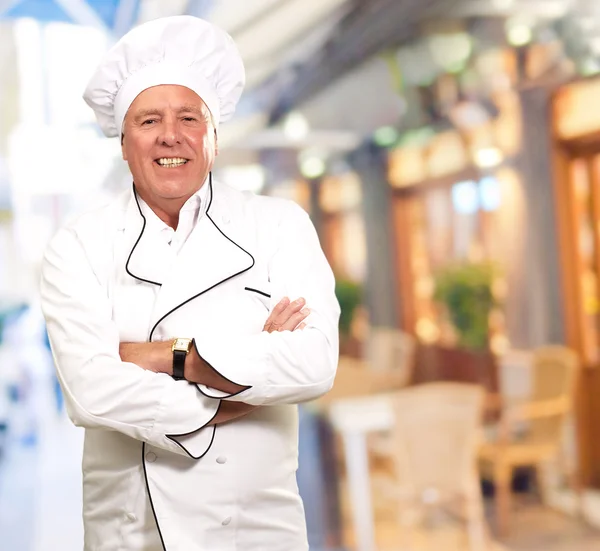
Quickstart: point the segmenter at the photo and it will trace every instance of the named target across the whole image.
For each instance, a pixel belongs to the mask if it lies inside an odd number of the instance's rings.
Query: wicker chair
[[[436,538],[436,531],[422,530],[425,513],[433,508],[442,510],[466,522],[466,546],[445,536],[444,551],[452,549],[468,549],[474,551],[484,551],[496,549],[495,544],[490,540],[484,516],[484,510],[477,466],[477,455],[481,439],[485,392],[480,386],[456,383],[430,383],[409,388],[394,394],[393,400],[394,416],[394,426],[392,430],[392,460],[394,467],[399,518],[405,549],[432,549],[443,544],[437,543],[432,547],[431,538]]]
[[[480,467],[485,477],[493,480],[495,485],[496,515],[498,530],[501,535],[507,535],[509,528],[512,478],[514,470],[519,467],[535,467],[542,492],[545,491],[542,469],[545,464],[560,457],[563,446],[563,431],[565,423],[572,409],[572,402],[579,365],[578,357],[574,351],[562,346],[550,346],[540,348],[534,351],[532,361],[532,390],[530,398],[520,403],[508,404],[498,404],[501,410],[500,418],[494,434],[480,449]],[[571,483],[579,497],[580,490],[573,467],[566,467]]]

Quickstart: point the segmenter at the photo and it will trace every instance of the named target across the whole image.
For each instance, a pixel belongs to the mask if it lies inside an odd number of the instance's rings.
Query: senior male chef
[[[244,84],[243,62],[230,36],[210,23],[187,15],[155,20],[132,30],[106,54],[83,95],[106,135],[121,140],[123,156],[133,175],[132,189],[112,203],[87,213],[57,233],[47,251],[42,269],[42,303],[57,370],[72,421],[86,429],[83,463],[85,551],[303,551],[308,548],[303,506],[297,489],[298,423],[296,404],[316,398],[331,389],[337,367],[339,307],[334,294],[334,279],[308,216],[293,202],[242,193],[213,180],[211,171],[218,149],[219,125],[232,116]]]

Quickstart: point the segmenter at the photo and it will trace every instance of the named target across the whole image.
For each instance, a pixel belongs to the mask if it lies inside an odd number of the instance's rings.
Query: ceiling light
[[[326,169],[325,162],[321,159],[317,157],[310,157],[300,162],[300,170],[302,175],[307,178],[312,179],[318,178],[324,174]]]
[[[502,152],[499,148],[495,147],[486,147],[478,150],[475,154],[475,162],[478,167],[484,169],[489,168],[493,168],[497,166],[502,162],[503,158]]]
[[[307,119],[299,112],[294,111],[288,114],[283,125],[284,132],[287,138],[292,141],[301,141],[308,135],[310,128]]]
[[[465,68],[473,50],[473,43],[471,38],[468,34],[461,32],[462,33],[444,34],[433,35],[429,38],[428,43],[432,58],[440,67],[449,72],[459,72]]]
[[[309,149],[301,152],[298,156],[298,161],[300,173],[306,178],[311,179],[315,179],[320,177],[325,173],[327,168],[326,161],[326,154],[320,151],[313,149]]]
[[[516,47],[521,47],[530,43],[533,39],[533,31],[530,24],[522,20],[511,18],[506,23],[506,34],[509,44]]]
[[[398,131],[394,127],[388,126],[384,126],[376,130],[373,135],[373,140],[376,145],[383,148],[392,146],[396,143],[399,137]]]

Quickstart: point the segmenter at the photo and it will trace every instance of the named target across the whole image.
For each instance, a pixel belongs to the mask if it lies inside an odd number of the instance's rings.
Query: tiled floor
[[[524,496],[515,498],[512,512],[510,537],[503,539],[496,538],[494,534],[493,515],[493,503],[486,503],[490,530],[495,543],[489,551],[600,551],[600,530],[541,505],[536,497]],[[417,532],[413,551],[469,551],[464,526],[441,522],[439,527],[429,532],[422,530]],[[374,495],[377,551],[403,551],[401,534],[395,520],[395,512],[391,503],[378,497],[376,486]],[[344,534],[346,547],[354,549],[354,537],[351,525],[348,504],[344,496],[343,481],[342,494],[344,524],[348,527]]]
[[[492,551],[600,551],[600,532],[592,529],[559,513],[553,512],[536,504],[531,503],[526,506],[519,506],[513,519],[511,536],[505,540],[495,542],[500,545]],[[436,530],[430,534],[417,533],[415,551],[468,551],[465,534],[460,528],[452,530],[447,527]],[[398,529],[393,520],[388,518],[379,518],[376,527],[377,551],[400,551],[402,539]],[[345,543],[351,550],[353,547],[353,535],[350,527],[345,533]]]
[[[504,542],[509,549],[517,551],[600,551],[600,531],[578,522],[560,513],[551,511],[534,503],[526,502],[517,505],[513,515],[511,536]]]

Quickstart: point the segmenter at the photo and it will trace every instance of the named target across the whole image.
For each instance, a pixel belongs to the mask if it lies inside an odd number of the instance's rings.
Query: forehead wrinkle
[[[187,112],[193,112],[202,115],[204,115],[207,110],[208,109],[204,109],[200,106],[191,104],[185,104],[178,108],[177,111],[178,113]]]

